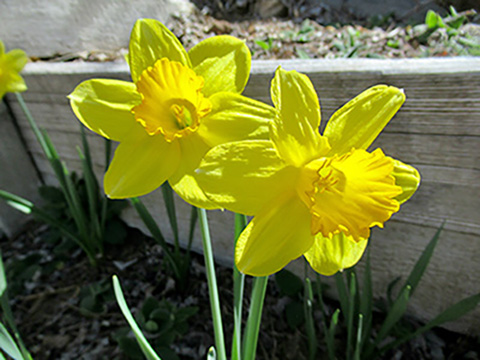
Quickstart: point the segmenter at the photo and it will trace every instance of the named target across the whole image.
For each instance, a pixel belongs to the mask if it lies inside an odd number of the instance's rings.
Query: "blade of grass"
[[[331,360],[335,360],[337,359],[335,355],[336,351],[335,340],[335,332],[338,322],[340,311],[340,309],[337,309],[332,316],[331,320],[330,325],[326,334],[327,350],[329,355],[329,359]]]
[[[103,238],[103,232],[100,223],[101,216],[98,212],[98,206],[97,202],[98,198],[98,185],[95,177],[92,170],[86,157],[78,147],[77,150],[82,164],[82,168],[84,176],[86,186],[87,194],[87,199],[89,211],[89,222],[95,234],[96,235],[91,237],[95,239],[95,244],[99,251],[103,254],[103,246],[102,242]]]
[[[369,336],[372,324],[373,302],[372,277],[370,263],[370,247],[367,248],[367,253],[365,269],[363,276],[363,281],[362,292],[360,298],[360,312],[362,315],[363,336],[361,342],[359,352],[364,348],[365,343],[369,340]]]
[[[169,220],[172,230],[174,237],[175,251],[177,254],[180,250],[179,239],[178,227],[176,215],[173,191],[169,183],[165,182],[161,187]]]
[[[217,358],[215,349],[213,346],[209,348],[207,355],[207,360],[216,360]]]
[[[337,288],[341,309],[342,310],[344,319],[346,320],[348,319],[349,307],[349,302],[348,293],[345,282],[343,277],[343,273],[339,272],[334,275],[334,276]]]
[[[405,283],[404,287],[409,286],[411,287],[410,296],[413,294],[425,271],[433,254],[435,248],[438,242],[441,233],[445,225],[445,221],[444,221],[434,235],[418,260],[411,272]]]
[[[162,360],[155,352],[144,336],[141,330],[136,323],[129,309],[124,297],[119,280],[115,274],[112,279],[113,283],[114,291],[117,302],[122,312],[134,334],[136,338],[137,342],[146,358],[149,360]]]
[[[31,356],[23,342],[17,327],[16,326],[14,317],[11,309],[9,300],[8,295],[7,282],[3,262],[3,257],[0,251],[0,305],[2,310],[2,314],[8,325],[13,332],[18,344],[19,348],[22,358],[26,360],[31,359]],[[12,345],[8,338],[10,335],[6,332],[7,337],[0,340],[0,348],[4,348],[4,346]],[[0,333],[0,339],[2,336]],[[13,342],[15,346],[16,344]]]
[[[23,360],[24,358],[20,350],[15,342],[4,325],[0,322],[0,349],[2,349],[8,355],[12,358],[16,360]]]
[[[480,293],[474,295],[464,299],[460,301],[448,308],[429,322],[415,331],[407,335],[380,348],[380,354],[384,353],[389,350],[397,347],[403,343],[408,341],[435,327],[447,322],[455,320],[463,316],[477,307],[480,301]]]
[[[161,246],[170,265],[175,275],[178,279],[181,277],[180,271],[176,262],[166,242],[160,229],[150,213],[143,203],[139,198],[135,197],[130,199],[131,204],[132,204],[145,225],[148,229],[150,233],[157,243]]]
[[[350,273],[349,297],[348,309],[347,318],[347,359],[350,359],[352,355],[353,339],[353,335],[355,330],[353,321],[354,317],[354,310],[356,294],[356,278],[354,272]]]
[[[49,148],[46,143],[42,133],[38,127],[25,102],[21,94],[19,93],[15,93],[15,95],[20,106],[26,117],[28,122],[34,133],[39,143],[47,158],[49,159],[53,156],[52,155]]]
[[[310,279],[307,277],[305,278],[304,299],[305,324],[308,342],[309,352],[309,360],[315,360],[317,357],[317,338],[314,324],[315,322],[313,316],[313,294],[312,287]]]
[[[81,247],[89,257],[89,258],[95,255],[90,253],[88,248],[86,248],[82,241],[78,238],[77,234],[74,233],[68,228],[40,208],[36,207],[34,204],[27,200],[18,196],[2,190],[0,190],[0,198],[2,198],[6,201],[8,205],[26,214],[32,214],[36,218],[40,220],[53,227],[55,227],[61,231],[64,235],[68,237]]]
[[[242,337],[242,308],[244,292],[244,283],[245,275],[239,271],[235,264],[233,266],[234,299],[234,329],[232,343],[232,360],[242,360],[242,355],[241,351],[242,345],[241,341]],[[241,233],[247,225],[247,218],[245,215],[235,214],[235,230],[234,228],[235,245]]]
[[[215,342],[217,354],[219,360],[226,360],[226,353],[224,341],[223,327],[219,300],[218,289],[215,272],[213,253],[208,225],[206,210],[199,208],[198,213],[200,225],[205,262],[205,266],[207,274],[207,278],[209,293],[213,322]]]
[[[410,296],[411,288],[407,285],[401,292],[393,304],[384,321],[375,339],[374,344],[376,347],[385,338],[393,327],[401,318],[405,312]]]
[[[362,343],[363,333],[362,335],[363,327],[363,315],[360,313],[358,316],[358,323],[357,334],[354,352],[353,359],[354,360],[361,360],[361,353]]]
[[[320,275],[317,272],[316,277],[316,286],[317,294],[322,315],[322,324],[325,336],[325,340],[327,348],[328,358],[331,360],[336,360],[335,353],[335,345],[330,336],[330,330],[327,326],[327,314],[323,298],[322,289],[322,284]]]
[[[192,205],[191,208],[190,220],[189,229],[189,234],[187,248],[187,252],[190,252],[192,243],[194,238],[195,229],[198,218],[198,211],[196,207]]]

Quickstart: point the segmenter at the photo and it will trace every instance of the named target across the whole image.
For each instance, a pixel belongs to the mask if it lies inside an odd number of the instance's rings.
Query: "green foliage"
[[[268,51],[272,49],[273,47],[273,40],[271,37],[267,37],[269,38],[265,41],[258,39],[253,41],[259,46],[259,47],[266,51]]]
[[[180,358],[170,349],[171,345],[180,337],[186,334],[188,330],[188,319],[198,312],[198,307],[188,307],[178,308],[168,301],[164,299],[160,301],[150,297],[145,300],[136,317],[136,321],[131,318],[129,322],[132,321],[138,324],[133,327],[130,323],[132,329],[138,339],[138,333],[145,333],[149,340],[152,350],[165,360],[175,360]],[[120,347],[127,355],[133,359],[142,359],[142,347],[141,343],[133,342],[127,327],[116,333],[114,337]],[[122,303],[118,299],[117,293],[117,302]]]
[[[429,10],[426,15],[424,24],[417,25],[413,27],[410,41],[417,42],[424,45],[429,43],[430,39],[432,39],[434,34],[444,33],[444,41],[448,43],[452,48],[456,49],[459,55],[477,55],[480,51],[480,43],[477,39],[472,37],[468,34],[461,31],[461,26],[469,22],[469,18],[476,14],[475,10],[470,10],[458,13],[453,6],[451,6],[449,15],[444,17],[432,10]]]
[[[15,323],[12,311],[10,307],[8,296],[8,289],[6,276],[1,253],[0,254],[0,307],[1,311],[0,332],[0,359],[4,359],[2,351],[15,360],[31,360],[32,358],[25,346],[21,338]],[[9,326],[14,335],[12,336],[4,323]]]
[[[285,315],[287,323],[293,330],[305,322],[305,313],[303,297],[304,283],[301,278],[294,274],[290,270],[283,269],[275,274],[275,282],[279,290],[281,296],[288,296],[290,301],[285,305]]]
[[[105,279],[98,282],[89,285],[81,289],[79,296],[80,300],[79,303],[79,307],[82,314],[88,316],[101,314],[105,314],[107,311],[107,304],[114,300],[114,293],[109,279]]]
[[[75,242],[87,255],[92,265],[96,265],[98,256],[102,256],[105,242],[117,243],[122,242],[126,235],[125,227],[118,216],[120,212],[126,205],[126,201],[116,201],[108,199],[101,191],[94,173],[88,142],[83,127],[81,127],[81,138],[83,149],[77,148],[78,154],[82,164],[83,176],[81,177],[69,172],[66,166],[61,160],[46,131],[39,129],[34,119],[30,113],[21,95],[17,93],[17,98],[41,147],[53,170],[59,184],[59,188],[45,186],[40,188],[40,194],[47,204],[41,208],[27,200],[13,194],[0,190],[0,196],[11,206],[27,214],[31,214],[38,220],[46,223],[61,233],[63,237]],[[106,143],[106,154],[110,153],[110,144]]]
[[[139,198],[133,198],[129,200],[136,210],[139,216],[156,242],[162,247],[167,263],[167,270],[172,274],[176,281],[176,287],[180,292],[184,292],[188,287],[188,282],[190,270],[191,256],[191,245],[193,240],[195,228],[198,219],[197,210],[193,205],[191,208],[189,231],[189,235],[185,251],[180,247],[178,225],[176,215],[175,204],[173,195],[173,191],[167,181],[162,186],[162,192],[164,197],[165,205],[171,228],[174,235],[174,247],[173,252],[167,243],[160,229],[155,220],[143,203]]]

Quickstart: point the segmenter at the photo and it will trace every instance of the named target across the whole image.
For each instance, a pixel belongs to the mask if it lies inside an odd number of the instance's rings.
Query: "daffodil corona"
[[[8,92],[22,92],[28,89],[23,79],[19,74],[28,61],[28,58],[24,51],[17,49],[12,50],[6,54],[3,42],[0,40],[0,99]]]
[[[217,146],[208,152],[197,171],[197,179],[211,199],[229,210],[255,216],[238,239],[235,255],[237,267],[245,273],[257,276],[272,274],[303,254],[317,272],[329,275],[355,264],[364,252],[372,226],[382,226],[416,190],[420,179],[418,172],[412,167],[386,156],[379,148],[370,153],[366,150],[403,103],[405,98],[403,92],[396,88],[381,85],[368,89],[335,113],[328,123],[323,134],[319,135],[320,109],[315,90],[307,77],[294,71],[287,72],[279,68],[272,82],[271,95],[276,108],[276,116],[270,127],[270,140],[251,140],[234,142]]]
[[[215,145],[247,138],[256,139],[268,137],[268,123],[274,116],[274,108],[240,95],[248,80],[251,58],[249,50],[242,41],[230,36],[218,36],[206,39],[194,47],[187,53],[176,37],[160,22],[148,18],[136,21],[131,35],[128,59],[133,83],[115,80],[95,79],[83,82],[69,96],[72,108],[82,123],[96,133],[120,143],[104,179],[105,192],[112,198],[124,198],[143,195],[152,191],[168,180],[176,192],[186,201],[203,208],[215,208],[219,206],[209,200],[197,183],[194,171],[207,151]]]

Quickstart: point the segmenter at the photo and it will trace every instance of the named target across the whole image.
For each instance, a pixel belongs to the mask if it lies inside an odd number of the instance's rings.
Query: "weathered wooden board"
[[[17,195],[27,197],[33,201],[38,200],[39,196],[37,191],[40,181],[33,162],[28,153],[22,138],[10,113],[4,102],[0,100],[0,189],[10,192]],[[0,236],[3,231],[8,236],[13,236],[23,229],[27,217],[21,213],[14,210],[2,200],[0,200]]]
[[[324,122],[340,106],[368,87],[382,83],[404,88],[407,96],[407,102],[374,144],[383,148],[386,153],[416,166],[422,174],[422,184],[418,192],[386,226],[383,230],[374,231],[372,241],[372,266],[375,278],[375,294],[383,295],[389,282],[399,275],[406,276],[428,241],[443,221],[447,221],[431,265],[412,300],[410,311],[423,319],[429,319],[448,306],[465,297],[480,291],[480,156],[480,58],[453,58],[449,59],[371,60],[352,59],[340,60],[284,61],[253,61],[251,78],[245,92],[249,96],[269,102],[269,85],[275,69],[279,64],[287,70],[293,69],[309,74],[320,97]],[[59,151],[71,169],[79,169],[79,163],[75,148],[79,144],[78,123],[71,111],[66,97],[81,80],[97,77],[129,79],[128,70],[125,64],[30,64],[24,73],[30,90],[23,95],[40,125],[47,129]],[[232,220],[230,214],[212,211],[211,216],[215,251],[220,261],[232,263]],[[54,181],[49,168],[14,99],[9,98],[23,134],[42,174],[47,181]],[[167,233],[171,237],[159,191],[143,198]],[[480,308],[470,315],[450,325],[451,329],[474,333],[480,333]],[[99,176],[103,170],[103,140],[93,135],[90,137]],[[182,201],[178,201],[178,213],[181,223],[188,224],[189,209]],[[130,208],[124,215],[130,224],[145,229]],[[198,236],[194,246],[201,248]],[[187,225],[181,231],[185,239]]]

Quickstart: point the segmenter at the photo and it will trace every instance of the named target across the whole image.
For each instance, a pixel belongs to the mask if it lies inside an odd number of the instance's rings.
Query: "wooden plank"
[[[0,98],[0,189],[28,199],[33,201],[39,199],[38,188],[40,181],[37,172],[20,135],[11,116],[4,102]],[[20,231],[29,219],[31,218],[13,209],[2,200],[0,200],[0,233],[3,232],[8,236],[13,236]]]
[[[480,246],[480,98],[480,58],[453,58],[449,59],[416,59],[398,60],[348,59],[297,61],[260,61],[252,63],[252,75],[244,94],[270,103],[268,86],[279,63],[283,68],[308,73],[320,97],[323,119],[327,120],[336,109],[368,87],[381,83],[403,87],[407,95],[407,102],[372,146],[381,146],[386,153],[416,166],[422,174],[422,184],[418,192],[386,226],[384,230],[374,231],[372,263],[375,271],[376,295],[384,294],[386,284],[398,275],[406,275],[420,254],[421,250],[443,220],[448,220],[431,268],[414,298],[411,311],[426,319],[463,297],[479,291],[478,282]],[[70,169],[78,169],[80,164],[74,146],[80,144],[78,121],[74,118],[66,97],[78,83],[88,78],[111,78],[129,80],[127,64],[64,63],[60,64],[28,64],[25,75],[29,88],[25,98],[41,126],[46,128]],[[231,216],[220,212],[211,212],[217,258],[229,264],[232,260],[232,240]],[[41,159],[41,152],[17,106],[13,103],[13,108],[25,137],[43,175],[49,181],[53,181],[47,161]],[[159,191],[143,198],[171,239]],[[480,308],[472,314],[448,327],[465,332],[480,332]],[[103,172],[103,141],[91,135],[91,145],[98,174]],[[188,223],[188,206],[178,198],[180,222]],[[131,208],[124,215],[130,224],[145,229]],[[193,246],[200,250],[198,235]],[[300,261],[299,272],[304,267]]]

